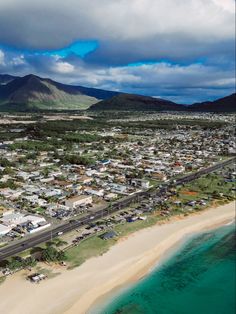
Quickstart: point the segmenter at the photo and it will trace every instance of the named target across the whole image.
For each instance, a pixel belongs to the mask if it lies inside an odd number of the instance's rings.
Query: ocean
[[[119,291],[103,303],[98,305],[89,312],[91,314],[236,314],[236,245],[235,224],[230,224],[211,231],[202,233],[190,238],[179,250],[162,263],[162,265],[155,268],[145,277],[136,283]]]

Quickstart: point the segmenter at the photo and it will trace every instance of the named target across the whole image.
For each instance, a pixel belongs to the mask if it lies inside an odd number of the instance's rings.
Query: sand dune
[[[24,279],[22,271],[6,280],[0,287],[0,313],[5,314],[60,314],[64,313],[69,314],[85,314],[89,307],[98,299],[115,288],[128,282],[138,279],[146,273],[164,257],[167,251],[182,240],[186,238],[187,235],[230,222],[235,218],[235,203],[233,202],[227,205],[209,209],[199,214],[189,216],[183,219],[172,221],[162,225],[157,225],[137,232],[131,235],[125,241],[120,241],[102,256],[90,259],[76,269],[69,271],[64,271],[58,276],[43,282],[38,285],[32,284]]]

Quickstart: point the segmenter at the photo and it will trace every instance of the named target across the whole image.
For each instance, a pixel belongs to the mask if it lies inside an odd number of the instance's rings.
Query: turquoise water
[[[235,300],[236,290],[236,275],[235,262],[236,260],[235,225],[232,224],[215,230],[198,235],[190,240],[174,255],[144,278],[134,285],[122,291],[102,305],[98,306],[89,313],[94,314],[236,314],[236,304]]]

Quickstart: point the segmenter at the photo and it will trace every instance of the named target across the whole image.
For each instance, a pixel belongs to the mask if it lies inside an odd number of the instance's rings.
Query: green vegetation
[[[10,149],[15,150],[19,149],[23,150],[32,151],[44,151],[51,150],[53,146],[47,143],[39,141],[25,141],[23,142],[18,142],[10,145]]]
[[[61,110],[85,110],[98,101],[97,98],[88,95],[84,92],[74,87],[62,84],[58,87],[58,83],[51,80],[43,79],[33,75],[29,75],[21,78],[17,78],[8,84],[2,85],[0,92],[0,111],[26,111],[28,112],[54,110],[54,111]],[[35,85],[37,86],[37,90],[35,90]]]
[[[16,256],[9,259],[6,264],[6,267],[13,271],[16,270],[29,267],[34,267],[36,264],[36,260],[32,257],[28,257],[24,259],[21,258]]]
[[[83,134],[74,133],[70,134],[67,134],[63,136],[63,140],[70,142],[79,143],[89,143],[101,140],[101,139],[105,139],[101,136],[99,136],[95,134]]]
[[[42,261],[51,262],[63,261],[66,260],[66,256],[64,252],[63,251],[59,251],[55,248],[54,247],[49,245],[49,246],[42,250]]]
[[[33,211],[40,214],[44,214],[45,210],[45,208],[39,207],[38,207],[33,210]]]
[[[80,265],[86,261],[88,259],[92,257],[104,254],[116,241],[117,240],[112,239],[105,241],[101,239],[97,236],[93,236],[83,241],[77,246],[75,246],[67,250],[66,253],[67,259],[70,263],[70,268],[72,268]]]
[[[236,187],[234,182],[228,182],[220,175],[216,173],[211,173],[194,181],[190,183],[185,185],[184,188],[180,188],[178,192],[180,196],[181,200],[193,200],[197,198],[204,198],[213,197],[214,199],[218,199],[233,200],[235,197],[235,193],[232,189]],[[185,190],[196,193],[195,195],[190,193],[184,193]]]
[[[19,186],[13,181],[15,180],[10,179],[12,180],[8,180],[5,182],[0,182],[0,188],[8,188],[13,189],[13,190],[17,188]],[[0,176],[1,178],[1,174]]]
[[[95,160],[89,156],[87,155],[64,155],[61,161],[63,163],[76,164],[85,165],[85,166],[89,165],[93,165],[95,162]]]
[[[14,166],[14,164],[6,158],[0,158],[0,166],[3,167],[9,167]],[[4,174],[6,174],[5,172]]]
[[[162,119],[164,120],[159,119],[153,120],[155,119],[143,121],[134,121],[120,122],[119,125],[121,127],[125,127],[131,129],[136,129],[140,130],[153,129],[151,130],[160,129],[164,129],[169,130],[176,129],[177,125],[180,126],[185,126],[186,128],[191,127],[200,127],[205,129],[212,128],[220,128],[226,125],[226,123],[225,122],[217,121],[210,121],[198,119],[179,120],[175,121],[171,119],[167,120],[168,119]]]

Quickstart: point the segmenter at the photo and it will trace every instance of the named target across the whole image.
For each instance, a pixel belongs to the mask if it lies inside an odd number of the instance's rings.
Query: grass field
[[[221,175],[213,173],[198,179],[190,183],[185,185],[184,188],[179,188],[178,191],[181,199],[184,200],[193,200],[197,198],[212,197],[216,198],[222,195],[221,197],[224,198],[229,198],[229,200],[234,198],[235,197],[235,193],[232,189],[236,187],[234,182],[226,182],[224,178]]]
[[[70,264],[69,268],[73,268],[80,265],[88,259],[92,257],[98,256],[104,254],[116,241],[116,239],[111,239],[106,241],[101,239],[96,235],[83,241],[77,246],[75,246],[71,248],[66,251],[67,258]]]

